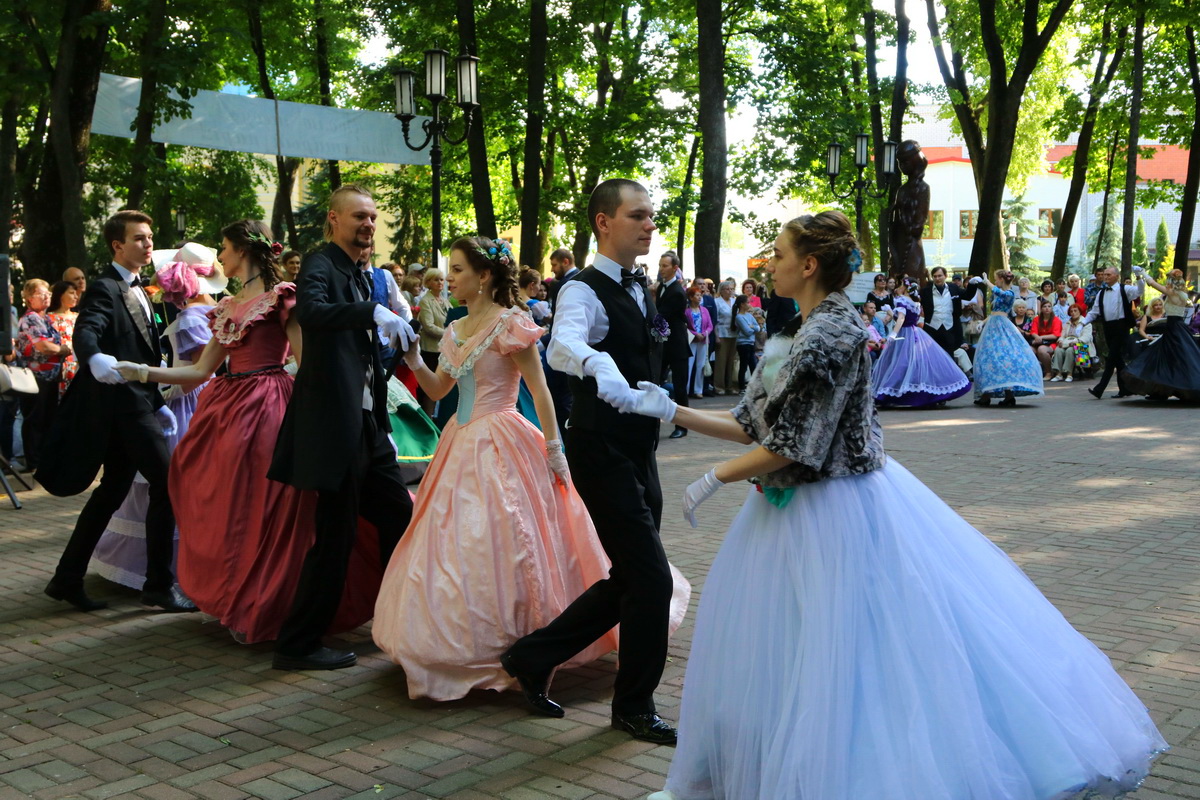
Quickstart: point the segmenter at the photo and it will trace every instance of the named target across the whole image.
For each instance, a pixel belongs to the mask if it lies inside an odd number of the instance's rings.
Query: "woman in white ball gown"
[[[804,321],[771,340],[742,402],[730,412],[675,408],[669,397],[648,383],[625,410],[655,416],[713,436],[758,446],[710,471],[685,491],[685,515],[725,483],[750,479],[753,484],[705,580],[684,686],[678,745],[661,800],[1059,800],[1085,795],[1116,796],[1136,788],[1166,745],[1142,704],[1099,649],[1073,629],[1010,559],[897,462],[886,456],[871,392],[865,329],[842,289],[850,282],[847,262],[857,247],[850,223],[839,211],[797,218],[783,227],[769,265],[777,294],[797,300]]]

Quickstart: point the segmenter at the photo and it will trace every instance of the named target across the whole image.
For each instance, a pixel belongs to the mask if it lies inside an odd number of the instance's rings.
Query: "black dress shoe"
[[[677,742],[677,730],[660,718],[657,713],[651,713],[632,715],[620,715],[614,712],[612,718],[612,728],[630,733],[633,738],[658,744],[673,745]]]
[[[506,673],[517,680],[526,701],[533,710],[542,715],[555,718],[562,718],[565,714],[564,709],[558,704],[548,698],[549,675],[543,676],[534,676],[524,672],[514,666],[511,654],[507,651],[499,656],[500,663]]]
[[[1097,399],[1103,399],[1103,392],[1095,387],[1092,387],[1087,390],[1089,394],[1090,394]]]
[[[141,602],[143,606],[171,613],[185,613],[199,611],[193,602],[180,590],[176,586],[166,591],[142,591]]]
[[[280,670],[333,670],[347,668],[355,665],[358,661],[355,653],[348,651],[341,651],[322,646],[304,656],[291,656],[276,652],[273,658],[272,668]]]
[[[668,439],[676,439],[685,437],[687,434],[687,429],[680,427],[676,427],[673,432],[669,435]]]
[[[1129,397],[1134,395],[1129,392],[1118,392],[1110,395],[1110,397],[1119,399]]]
[[[68,587],[60,583],[56,579],[52,579],[45,587],[44,593],[53,599],[68,602],[77,609],[83,611],[94,611],[109,607],[106,602],[93,600],[87,595],[82,586]]]

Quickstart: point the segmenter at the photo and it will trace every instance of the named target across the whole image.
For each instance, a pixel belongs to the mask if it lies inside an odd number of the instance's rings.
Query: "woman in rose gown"
[[[243,287],[237,296],[224,298],[209,315],[213,338],[192,367],[163,369],[121,362],[117,368],[128,378],[170,383],[188,383],[208,378],[228,357],[228,372],[211,381],[201,396],[189,430],[173,453],[169,480],[171,497],[180,533],[177,574],[181,587],[202,611],[217,618],[240,643],[274,640],[289,612],[304,558],[314,539],[315,495],[266,479],[276,436],[293,389],[293,378],[282,369],[290,349],[300,361],[300,329],[292,314],[295,284],[278,281],[276,267],[281,246],[272,242],[270,229],[261,222],[244,220],[225,227],[220,258],[228,275],[241,278]],[[340,611],[330,632],[353,629],[370,618],[381,570],[377,548],[371,552],[373,537],[360,535]]]
[[[163,300],[174,304],[181,311],[164,333],[170,340],[174,366],[188,366],[194,362],[212,337],[208,324],[208,313],[215,305],[212,295],[225,291],[227,281],[211,249],[195,243],[189,243],[178,250],[154,251],[155,276],[154,283],[160,289]],[[149,500],[148,485],[139,472],[122,505],[113,515],[92,556],[91,566],[99,574],[112,581],[140,591],[145,580],[146,564],[145,523]],[[168,450],[172,452],[188,430],[200,393],[208,381],[193,384],[168,386],[164,398],[177,421],[176,433],[167,437]]]
[[[391,558],[375,605],[374,641],[405,671],[410,698],[458,699],[476,688],[503,690],[515,687],[515,681],[500,667],[499,656],[518,638],[549,623],[586,588],[607,575],[609,564],[582,501],[572,486],[559,440],[547,438],[514,408],[522,376],[530,388],[543,432],[558,429],[535,344],[544,332],[516,302],[516,275],[507,243],[467,237],[454,243],[449,258],[450,293],[468,306],[469,315],[448,325],[442,338],[437,372],[431,371],[414,351],[405,355],[425,392],[438,400],[457,382],[459,397],[457,413],[448,422],[419,490],[410,525]],[[569,666],[590,662],[617,648],[615,629],[571,661]],[[672,630],[681,622],[690,588],[676,571],[676,597],[672,609]]]

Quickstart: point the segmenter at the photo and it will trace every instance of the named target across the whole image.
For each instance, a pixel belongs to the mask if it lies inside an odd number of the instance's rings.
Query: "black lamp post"
[[[432,232],[434,261],[441,255],[441,190],[442,140],[456,146],[467,138],[475,109],[479,108],[478,96],[478,58],[465,52],[457,58],[457,104],[463,112],[464,127],[460,137],[449,137],[450,112],[443,118],[440,111],[440,104],[448,99],[446,91],[446,75],[447,51],[439,49],[425,50],[425,96],[432,106],[432,117],[421,124],[426,138],[417,146],[409,139],[410,124],[415,115],[414,72],[404,69],[394,71],[396,95],[396,117],[401,121],[405,143],[411,150],[420,151],[429,145],[432,174],[432,197],[433,211]]]
[[[870,134],[860,133],[855,136],[854,164],[857,169],[857,175],[850,189],[843,194],[837,192],[835,185],[837,178],[841,171],[841,159],[843,146],[836,142],[829,145],[827,156],[827,169],[831,190],[837,199],[846,200],[853,196],[855,203],[855,230],[857,235],[861,230],[864,195],[877,199],[886,195],[893,176],[896,172],[896,163],[897,143],[890,141],[884,142],[882,172],[885,179],[875,188],[876,181],[868,182],[864,177],[864,170],[870,163],[869,150]]]
[[[176,228],[179,241],[183,242],[186,232],[187,212],[182,206],[176,210]]]

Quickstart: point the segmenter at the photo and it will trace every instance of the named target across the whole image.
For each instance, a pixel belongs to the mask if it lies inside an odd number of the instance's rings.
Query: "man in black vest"
[[[157,364],[161,359],[155,315],[140,281],[140,270],[152,261],[152,218],[137,210],[120,211],[105,223],[104,233],[113,261],[81,298],[73,342],[80,366],[45,443],[41,466],[35,477],[52,495],[63,496],[84,492],[103,466],[102,479],[81,511],[69,541],[45,593],[87,612],[107,606],[90,598],[84,591],[83,581],[92,553],[113,515],[126,498],[136,473],[141,473],[148,483],[148,503],[145,527],[147,565],[141,603],[170,612],[193,612],[197,607],[175,587],[172,568],[175,523],[167,486],[169,455],[165,434],[173,434],[177,423],[154,382],[128,384],[115,367],[118,360]]]
[[[391,430],[386,408],[386,376],[381,363],[381,336],[401,352],[417,338],[405,320],[371,299],[371,284],[358,263],[372,246],[377,212],[371,193],[356,184],[344,184],[332,194],[325,229],[326,246],[304,259],[298,279],[296,314],[303,333],[303,354],[292,395],[278,437],[268,478],[305,490],[316,490],[315,539],[303,565],[290,615],[279,632],[273,665],[277,669],[340,669],[357,663],[355,653],[321,646],[322,636],[334,620],[341,599],[360,514],[377,529],[382,560],[385,565],[411,517],[412,504],[387,434]]]
[[[1114,267],[1108,267],[1104,274],[1104,283],[1083,321],[1088,324],[1099,318],[1101,322],[1105,340],[1108,344],[1108,355],[1105,361],[1105,367],[1099,383],[1087,391],[1098,399],[1102,399],[1103,393],[1115,371],[1119,390],[1113,397],[1124,397],[1129,395],[1123,384],[1126,352],[1135,321],[1131,302],[1142,296],[1144,289],[1144,269],[1134,265],[1133,270],[1137,278],[1136,285],[1125,286],[1121,284],[1119,271]]]
[[[632,271],[637,258],[648,253],[654,226],[654,210],[646,190],[636,182],[616,178],[599,184],[590,197],[588,213],[599,247],[593,265],[565,284],[559,294],[548,358],[550,365],[569,374],[574,404],[564,438],[575,485],[588,510],[612,565],[609,577],[593,585],[549,625],[522,638],[500,657],[501,665],[518,680],[531,707],[546,716],[563,717],[563,709],[546,696],[553,670],[619,623],[621,627],[619,662],[612,708],[612,726],[645,741],[674,744],[677,732],[657,715],[653,697],[666,661],[672,577],[659,537],[663,499],[655,460],[658,420],[618,412],[615,407],[633,400],[632,389],[641,380],[657,382],[662,350],[650,332],[656,310],[643,275]]]
[[[936,266],[931,271],[932,281],[918,291],[924,318],[924,331],[949,355],[953,358],[964,373],[970,374],[971,362],[962,347],[965,341],[962,326],[962,304],[960,287],[947,281],[947,272],[944,267]]]
[[[688,364],[691,353],[689,341],[691,337],[686,326],[685,315],[688,303],[679,272],[680,267],[678,257],[674,251],[667,251],[659,259],[659,284],[656,292],[655,305],[669,327],[668,339],[664,342],[660,377],[665,378],[670,371],[674,399],[677,405],[686,407],[688,403]],[[669,438],[674,439],[681,438],[687,434],[687,428],[677,425]]]

